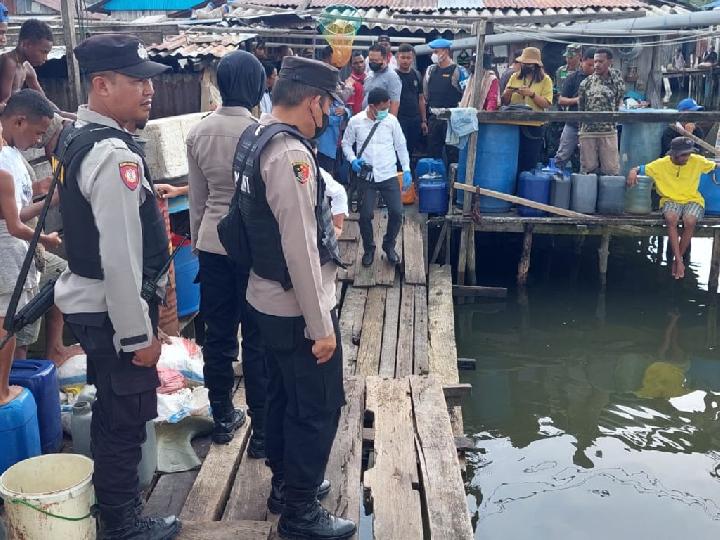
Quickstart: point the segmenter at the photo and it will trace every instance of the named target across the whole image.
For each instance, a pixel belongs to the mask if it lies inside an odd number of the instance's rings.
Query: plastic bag
[[[208,390],[204,387],[197,387],[193,389],[184,388],[172,394],[158,394],[158,415],[155,421],[160,422],[176,423],[188,416],[201,416],[209,414],[209,405]]]
[[[76,388],[78,393],[86,383],[87,375],[87,356],[84,354],[79,354],[71,357],[58,368],[58,373],[59,385],[62,390],[66,392],[74,387]]]
[[[179,371],[184,376],[188,383],[201,386],[204,382],[203,371],[203,358],[201,348],[192,340],[179,337],[170,337],[171,344],[163,344],[160,358],[157,365],[158,369],[167,369]]]

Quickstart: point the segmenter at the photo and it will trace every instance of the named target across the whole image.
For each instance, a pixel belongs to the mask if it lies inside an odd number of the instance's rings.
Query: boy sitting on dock
[[[704,216],[704,199],[698,189],[701,175],[713,172],[717,167],[716,163],[694,153],[694,142],[686,137],[676,137],[671,143],[668,155],[645,165],[641,165],[630,170],[628,177],[628,186],[636,185],[638,175],[646,175],[653,179],[657,192],[661,195],[660,205],[667,227],[673,255],[672,276],[676,279],[683,279],[685,271],[683,257],[689,248],[696,224]],[[678,230],[678,223],[682,219],[683,226],[681,239]]]

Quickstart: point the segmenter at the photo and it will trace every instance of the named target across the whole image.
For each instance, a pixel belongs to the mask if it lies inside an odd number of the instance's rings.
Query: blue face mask
[[[388,117],[389,111],[387,110],[381,110],[376,112],[376,118],[378,121],[382,121]]]

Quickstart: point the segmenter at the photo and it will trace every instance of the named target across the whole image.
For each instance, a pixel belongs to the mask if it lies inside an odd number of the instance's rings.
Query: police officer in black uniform
[[[310,142],[326,128],[333,98],[339,99],[338,70],[331,66],[311,59],[286,57],[273,91],[273,113],[261,117],[260,128],[252,127],[245,131],[238,144],[234,166],[237,187],[235,203],[244,232],[235,244],[245,240],[252,268],[246,293],[268,351],[267,362],[269,380],[266,427],[266,456],[273,473],[271,497],[267,500],[270,511],[282,514],[277,529],[283,538],[343,539],[354,535],[355,523],[332,515],[318,501],[331,489],[324,474],[344,400],[342,354],[335,305],[335,283],[337,266],[342,265],[323,182]]]
[[[148,421],[156,417],[159,380],[155,366],[159,358],[161,346],[156,336],[160,296],[153,288],[157,282],[162,293],[166,279],[161,270],[168,259],[168,240],[145,163],[142,145],[131,133],[148,122],[154,89],[150,78],[167,70],[164,65],[149,61],[143,44],[134,36],[115,34],[89,37],[74,50],[81,69],[89,76],[88,104],[79,108],[75,125],[62,132],[56,153],[63,169],[60,194],[68,267],[55,286],[55,303],[65,315],[65,320],[87,354],[88,381],[98,387],[91,426],[92,452],[95,464],[93,479],[99,517],[99,538],[105,540],[164,540],[176,537],[181,523],[173,516],[165,519],[143,517],[138,485],[138,469]]]

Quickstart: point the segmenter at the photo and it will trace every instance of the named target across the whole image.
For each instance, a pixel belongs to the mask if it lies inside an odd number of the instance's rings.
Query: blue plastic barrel
[[[0,475],[16,463],[25,459],[36,456],[41,455],[41,447],[36,404],[32,394],[28,389],[23,389],[21,394],[8,404],[0,406]]]
[[[631,109],[622,111],[640,114],[653,112],[668,114],[669,118],[665,122],[643,123],[626,123],[622,125],[619,148],[620,166],[620,175],[626,177],[633,167],[653,161],[661,156],[661,143],[662,135],[668,123],[674,121],[671,117],[675,111],[664,109],[651,109]]]
[[[419,179],[421,177],[425,175],[434,173],[440,176],[445,181],[447,181],[447,173],[444,161],[440,159],[432,158],[422,158],[418,160],[415,170],[415,178]]]
[[[520,174],[518,186],[518,196],[537,202],[549,205],[552,180],[552,175],[546,172],[538,171],[531,172],[525,171]],[[546,215],[546,212],[525,206],[518,205],[518,214],[524,217],[540,217]]]
[[[200,288],[199,283],[195,283],[199,268],[199,262],[197,256],[193,254],[189,241],[186,241],[182,247],[180,247],[174,261],[177,304],[177,311],[178,317],[185,317],[199,311],[200,299]]]
[[[480,124],[478,132],[476,160],[473,181],[475,186],[481,187],[508,194],[514,194],[517,174],[517,162],[519,142],[519,126],[508,125]],[[511,203],[488,197],[480,196],[479,201],[479,208],[481,212],[495,213],[508,212],[511,207]],[[466,176],[466,165],[468,146],[460,151],[457,174],[457,182],[464,183]],[[462,204],[464,197],[464,192],[458,190],[456,199],[458,204]]]
[[[720,180],[717,179],[715,172],[701,175],[699,186],[699,190],[705,201],[705,215],[720,215]]]
[[[10,384],[21,386],[28,389],[33,395],[37,408],[37,416],[40,433],[41,447],[43,453],[51,453],[59,451],[62,445],[63,435],[60,410],[59,385],[57,370],[54,363],[48,360],[15,360],[12,365],[10,376]]]
[[[418,191],[419,207],[419,212],[430,214],[446,214],[448,209],[448,191],[446,182],[442,180],[435,180],[423,181],[422,177],[420,178]]]

